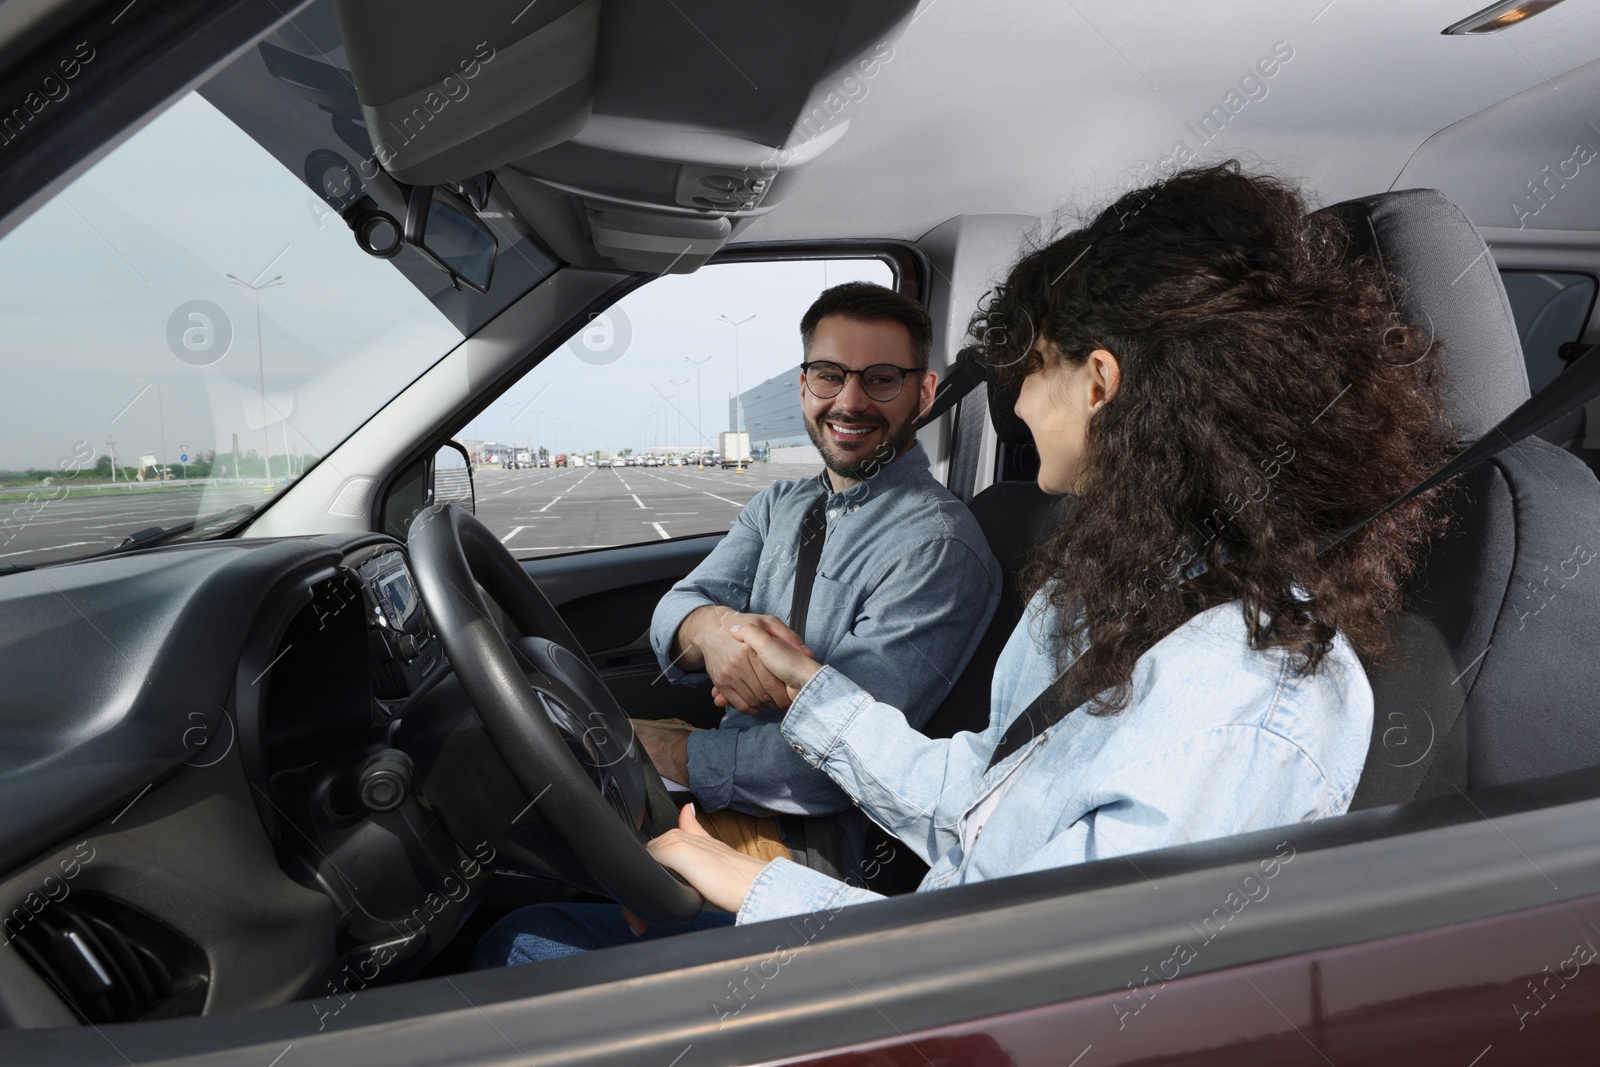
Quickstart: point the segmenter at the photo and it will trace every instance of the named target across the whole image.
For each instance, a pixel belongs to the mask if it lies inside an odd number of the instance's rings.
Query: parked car
[[[825,284],[876,277],[936,312],[930,366],[951,381],[969,314],[1013,257],[1086,208],[1197,159],[1237,157],[1293,177],[1406,283],[1392,309],[1444,340],[1443,394],[1466,450],[1542,387],[1585,401],[1600,254],[1593,112],[1600,77],[1600,8],[1580,3],[1192,3],[745,5],[607,3],[448,6],[32,0],[0,7],[5,112],[0,160],[0,369],[7,400],[0,469],[86,473],[102,458],[196,440],[235,471],[158,491],[117,484],[10,502],[0,530],[0,949],[0,1063],[218,1065],[543,1063],[701,1065],[1588,1064],[1600,1004],[1600,791],[1594,535],[1600,527],[1600,450],[1581,404],[1458,479],[1459,534],[1434,543],[1401,623],[1410,643],[1439,653],[1366,666],[1379,715],[1353,811],[1253,833],[914,894],[928,843],[882,840],[864,877],[888,899],[508,968],[472,970],[473,944],[501,916],[534,901],[617,901],[660,930],[701,906],[642,846],[648,764],[627,719],[719,722],[708,684],[669,685],[642,639],[662,592],[694,570],[781,462],[707,486],[703,473],[636,478],[475,476],[449,442],[557,432],[621,442],[680,380],[685,435],[723,419],[724,394],[747,398],[731,422],[765,436],[762,382],[794,383],[799,316]],[[1057,516],[1034,484],[1036,456],[999,387],[949,401],[919,433],[935,476],[974,511],[1005,573],[1006,604],[931,730],[955,733],[961,709],[983,708],[1033,543]],[[512,388],[559,374],[565,391]]]

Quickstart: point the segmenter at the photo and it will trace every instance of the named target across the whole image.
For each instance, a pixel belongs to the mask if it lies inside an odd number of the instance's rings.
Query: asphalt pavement
[[[623,468],[594,467],[509,470],[486,466],[475,473],[476,514],[516,556],[524,558],[725,531],[744,505],[763,488],[779,480],[813,474],[806,466],[754,463],[743,472],[697,467]]]
[[[710,468],[549,468],[513,470],[482,466],[475,475],[477,514],[519,559],[723,531],[757,491],[778,480],[809,475],[808,466],[754,463],[743,472]],[[150,484],[125,489],[73,490],[60,499],[49,499],[52,488],[0,492],[0,568],[15,564],[39,564],[87,556],[115,546],[127,535],[154,526],[168,527],[244,503],[259,503],[269,495],[260,483]]]
[[[137,483],[134,488],[70,489],[64,497],[52,498],[59,488],[47,486],[31,490],[7,490],[0,494],[0,567],[17,564],[37,564],[91,555],[117,545],[129,534],[155,526],[168,527],[245,503],[258,504],[270,495],[261,483],[196,483]]]

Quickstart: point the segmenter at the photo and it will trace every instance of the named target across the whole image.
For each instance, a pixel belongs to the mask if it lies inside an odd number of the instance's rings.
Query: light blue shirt
[[[789,620],[801,526],[818,495],[828,490],[825,538],[812,591],[804,640],[816,659],[867,685],[889,705],[902,728],[914,731],[932,716],[976,649],[998,604],[1002,574],[972,513],[932,477],[926,452],[918,442],[864,480],[837,493],[823,474],[773,484],[753,498],[735,520],[726,538],[659,602],[652,619],[651,642],[669,682],[705,682],[705,672],[687,673],[672,663],[670,649],[681,623],[692,611],[710,604]],[[827,815],[850,808],[851,797],[799,755],[780,734],[781,710],[748,715],[729,708],[717,730],[692,733],[688,740],[689,785],[701,810],[735,809],[757,814]]]
[[[1095,716],[1077,708],[990,769],[989,760],[1009,724],[1066,666],[1052,654],[1052,620],[1040,593],[1029,606],[996,665],[988,729],[933,741],[907,728],[900,715],[837,670],[826,666],[797,695],[781,728],[784,736],[807,761],[827,772],[873,819],[931,866],[918,891],[1095,860],[1340,814],[1347,809],[1366,759],[1373,719],[1373,696],[1364,670],[1341,633],[1315,676],[1295,675],[1287,650],[1251,650],[1240,601],[1221,605],[1194,616],[1155,644],[1134,665],[1129,705],[1115,716]],[[737,915],[740,924],[819,911],[882,898],[781,858],[761,870]]]

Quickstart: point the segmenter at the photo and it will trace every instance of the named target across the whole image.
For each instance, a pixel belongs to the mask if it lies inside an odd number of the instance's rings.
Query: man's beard
[[[830,411],[826,417],[864,417],[887,427],[883,441],[865,456],[849,457],[839,454],[828,442],[821,426],[822,419],[806,415],[804,420],[808,436],[821,455],[825,466],[836,475],[856,481],[866,480],[912,445],[915,438],[914,415],[897,425],[890,425],[875,413],[836,413]]]

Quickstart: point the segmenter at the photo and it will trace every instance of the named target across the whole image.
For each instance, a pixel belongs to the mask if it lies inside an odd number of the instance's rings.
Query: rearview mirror
[[[404,240],[433,264],[448,273],[457,288],[463,285],[485,294],[491,284],[498,246],[497,237],[464,198],[444,186],[408,186]]]

